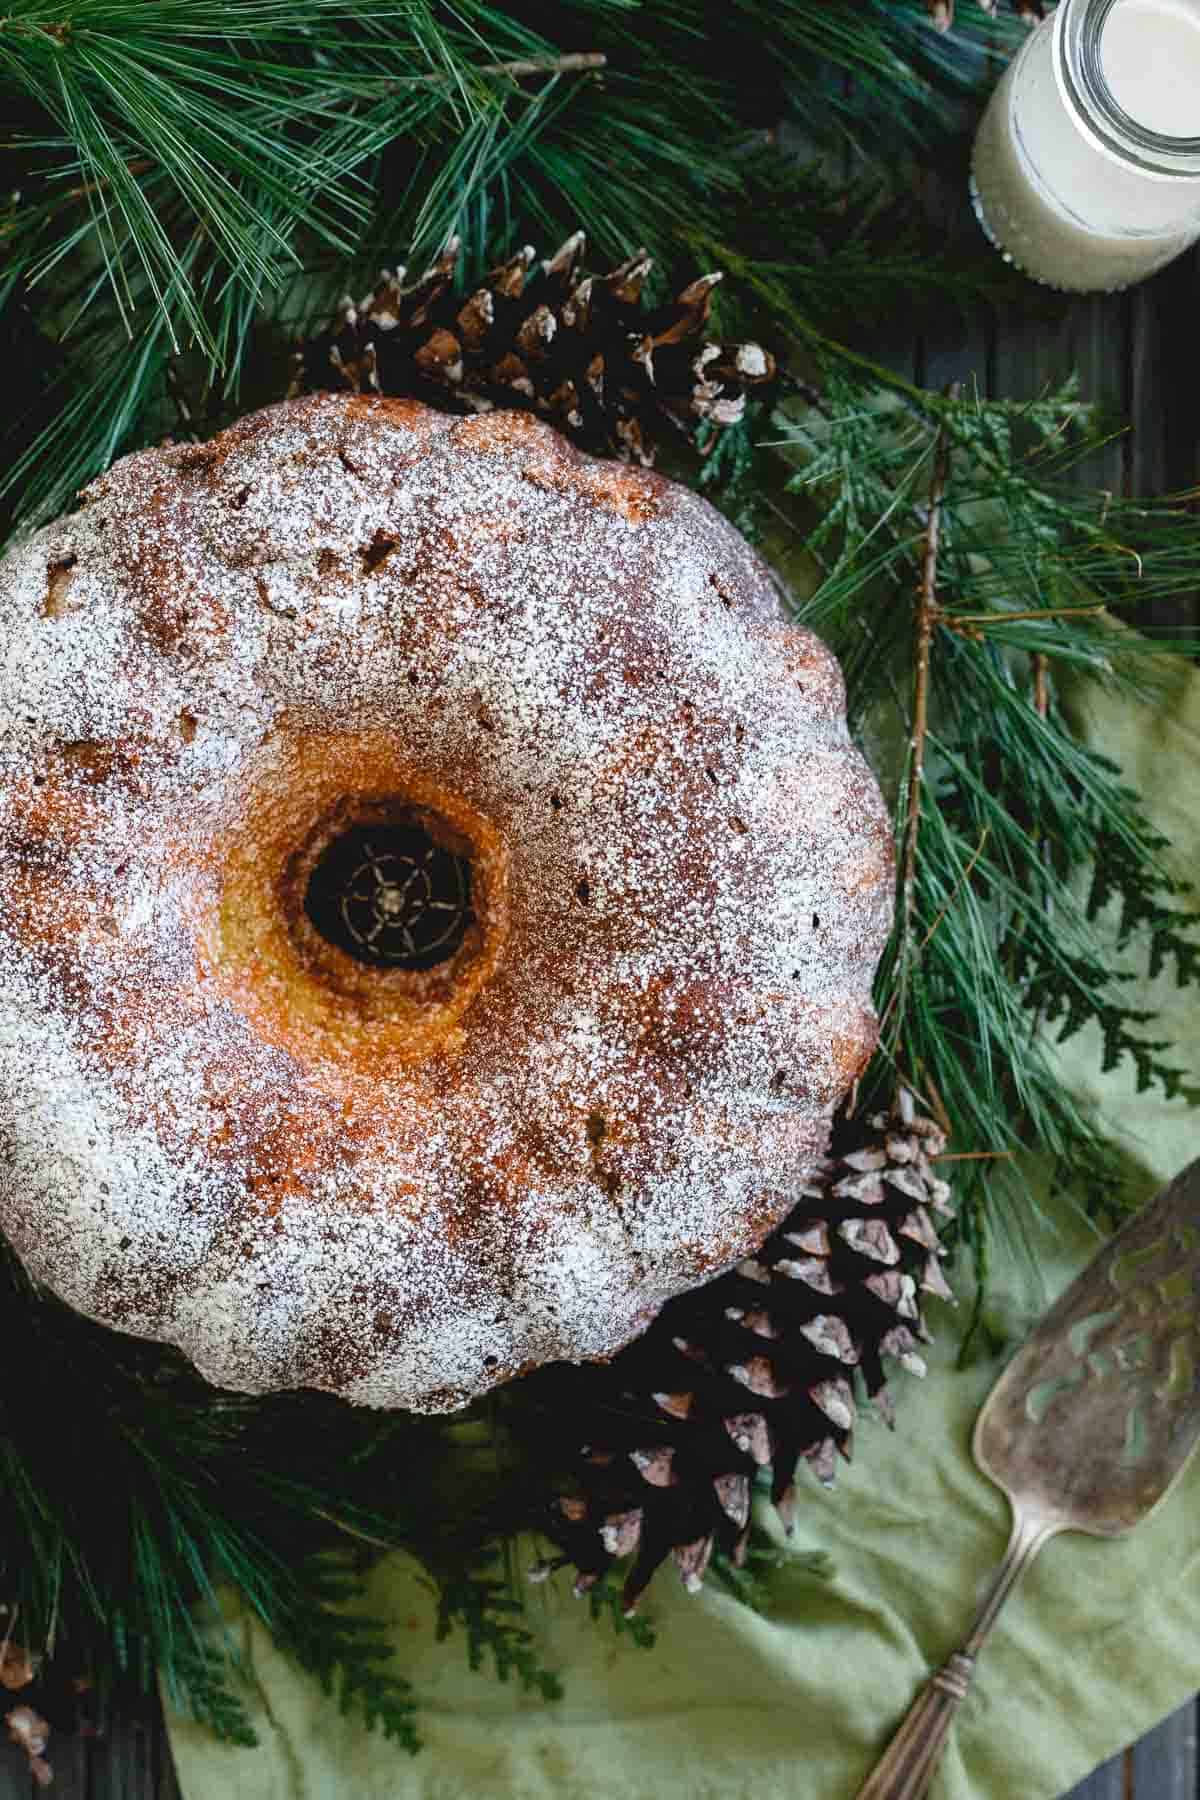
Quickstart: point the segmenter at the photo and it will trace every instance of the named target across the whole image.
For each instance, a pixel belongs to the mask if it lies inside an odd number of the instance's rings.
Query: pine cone
[[[513,407],[538,413],[586,450],[648,465],[654,460],[655,440],[668,431],[689,435],[699,424],[730,425],[743,417],[746,388],[772,380],[775,360],[757,344],[726,345],[703,338],[718,273],[691,282],[672,303],[646,311],[640,296],[652,262],[642,250],[603,278],[583,275],[584,234],[576,233],[535,269],[535,251],[529,246],[487,276],[482,286],[465,298],[455,282],[460,246],[456,238],[417,282],[405,288],[405,270],[384,271],[376,290],[357,304],[344,298],[332,327],[299,349],[290,394],[336,386],[416,397],[441,408],[467,412]]]
[[[790,1531],[797,1502],[794,1478],[803,1459],[823,1484],[832,1485],[837,1454],[850,1459],[856,1412],[853,1373],[888,1424],[894,1420],[883,1359],[896,1359],[913,1374],[925,1373],[916,1343],[928,1337],[918,1305],[918,1292],[951,1298],[938,1261],[943,1253],[928,1209],[946,1213],[949,1185],[935,1176],[931,1161],[945,1148],[944,1134],[903,1093],[896,1111],[871,1118],[867,1136],[828,1160],[801,1192],[801,1202],[755,1256],[697,1290],[669,1302],[646,1333],[601,1369],[573,1370],[562,1400],[590,1441],[576,1453],[577,1491],[554,1500],[545,1530],[563,1552],[535,1573],[572,1564],[579,1570],[575,1592],[585,1592],[621,1557],[634,1554],[622,1601],[631,1611],[659,1563],[672,1556],[688,1589],[698,1589],[715,1547],[739,1561],[745,1555],[754,1475],[770,1467],[774,1505]]]

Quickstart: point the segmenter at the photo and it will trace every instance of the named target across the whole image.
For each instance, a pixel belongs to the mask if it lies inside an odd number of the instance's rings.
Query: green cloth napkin
[[[1023,1256],[1013,1256],[989,1304],[985,1341],[1006,1345],[956,1372],[957,1320],[946,1313],[925,1383],[901,1377],[899,1430],[864,1424],[854,1466],[841,1471],[833,1494],[807,1483],[794,1547],[771,1580],[765,1617],[711,1588],[689,1599],[669,1572],[658,1577],[647,1600],[659,1643],[647,1652],[592,1621],[563,1576],[529,1592],[529,1616],[546,1662],[564,1674],[566,1699],[549,1705],[466,1669],[461,1641],[434,1642],[432,1598],[405,1557],[392,1556],[377,1568],[366,1605],[394,1621],[395,1655],[420,1696],[425,1749],[414,1759],[348,1720],[271,1646],[236,1597],[227,1617],[255,1678],[250,1707],[261,1742],[255,1750],[229,1749],[183,1718],[168,1722],[186,1800],[456,1800],[481,1794],[503,1800],[777,1800],[850,1800],[928,1672],[956,1647],[1007,1541],[1007,1503],[969,1460],[971,1425],[1006,1356],[1100,1241],[1068,1201],[1043,1199]],[[1052,1541],[1014,1595],[983,1658],[933,1790],[937,1800],[1052,1800],[1200,1687],[1200,1461],[1133,1535],[1114,1544],[1072,1535]],[[1200,676],[1178,670],[1152,707],[1136,708],[1092,691],[1080,729],[1124,766],[1186,873],[1200,874]],[[1085,1032],[1060,1051],[1063,1081],[1101,1103],[1148,1196],[1200,1151],[1200,1113],[1136,1092],[1124,1070],[1102,1077],[1097,1037]],[[1142,986],[1147,1004],[1200,1083],[1200,1004],[1168,976]],[[804,1559],[815,1548],[829,1553],[835,1572],[823,1580]]]

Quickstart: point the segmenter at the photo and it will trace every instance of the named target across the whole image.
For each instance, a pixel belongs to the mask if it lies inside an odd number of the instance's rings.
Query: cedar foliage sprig
[[[361,1594],[361,1572],[347,1566],[349,1552],[337,1556],[328,1552],[312,1561],[304,1570],[305,1600],[273,1622],[274,1635],[307,1672],[314,1676],[322,1692],[335,1700],[342,1715],[356,1713],[368,1729],[377,1729],[413,1755],[421,1748],[416,1719],[417,1705],[412,1684],[392,1667],[396,1650],[388,1635],[388,1621],[346,1609]],[[481,1595],[478,1604],[483,1615],[488,1597]]]
[[[28,334],[25,313],[36,308],[45,352],[26,405],[13,422],[17,456],[8,456],[2,490],[16,493],[16,515],[44,515],[122,449],[134,446],[172,356],[187,348],[200,359],[207,379],[235,403],[255,317],[316,259],[349,259],[371,226],[384,151],[405,165],[395,179],[413,198],[413,224],[422,236],[436,236],[503,182],[510,162],[530,154],[581,74],[581,64],[506,14],[466,1],[452,10],[386,0],[293,0],[64,0],[63,5],[17,0],[0,21],[0,99],[16,129],[4,156],[0,311]],[[613,115],[614,152],[622,146],[622,119]]]
[[[531,1631],[521,1622],[525,1610],[512,1580],[501,1579],[478,1568],[470,1570],[445,1570],[440,1577],[437,1639],[442,1642],[456,1627],[466,1632],[468,1665],[477,1672],[489,1658],[496,1677],[503,1682],[515,1674],[523,1690],[550,1702],[561,1698],[564,1690],[559,1676],[541,1665]],[[500,1552],[493,1550],[490,1560],[496,1560]]]
[[[714,1582],[753,1611],[769,1616],[773,1600],[771,1582],[775,1572],[785,1565],[792,1574],[803,1572],[813,1581],[830,1581],[836,1571],[833,1559],[823,1550],[799,1551],[791,1547],[782,1551],[762,1534],[753,1531],[743,1560],[739,1565],[719,1550],[714,1554],[710,1568]]]
[[[645,1614],[627,1609],[623,1602],[622,1581],[610,1571],[589,1588],[586,1597],[592,1622],[608,1621],[618,1637],[627,1637],[639,1649],[653,1649],[658,1638],[653,1626]]]
[[[177,1703],[181,1703],[195,1722],[205,1725],[223,1742],[246,1748],[254,1747],[258,1740],[236,1682],[242,1670],[231,1651],[213,1644],[199,1643],[180,1650],[165,1672],[165,1683],[169,1695]]]

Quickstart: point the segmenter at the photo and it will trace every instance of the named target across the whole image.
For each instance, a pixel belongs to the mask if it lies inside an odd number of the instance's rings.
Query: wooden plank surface
[[[51,1786],[45,1790],[32,1781],[24,1752],[5,1741],[0,1749],[0,1800],[124,1800],[181,1800],[161,1711],[157,1704],[147,1704],[140,1716],[127,1713],[107,1721],[103,1735],[92,1739],[53,1732],[45,1754],[54,1774]],[[204,1796],[202,1800],[236,1800],[232,1794]]]
[[[1127,1753],[1123,1753],[1097,1770],[1065,1800],[1135,1800],[1132,1791],[1127,1784]]]
[[[1125,1754],[1132,1778],[1131,1787],[1138,1800],[1194,1800],[1198,1790],[1197,1763],[1197,1705],[1193,1703],[1181,1709]],[[1084,1793],[1077,1800],[1093,1800]]]
[[[1198,1704],[1194,1700],[1172,1715],[1141,1741],[1105,1764],[1072,1791],[1064,1800],[1195,1800],[1200,1788],[1197,1770],[1197,1740]]]

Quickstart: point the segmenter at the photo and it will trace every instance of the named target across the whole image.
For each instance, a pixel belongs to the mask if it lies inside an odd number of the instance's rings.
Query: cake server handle
[[[969,1690],[977,1656],[1012,1588],[1048,1538],[1063,1527],[1035,1515],[1016,1510],[1008,1547],[970,1633],[962,1645],[930,1679],[910,1709],[879,1763],[857,1794],[856,1800],[922,1800],[928,1791],[958,1707]]]

